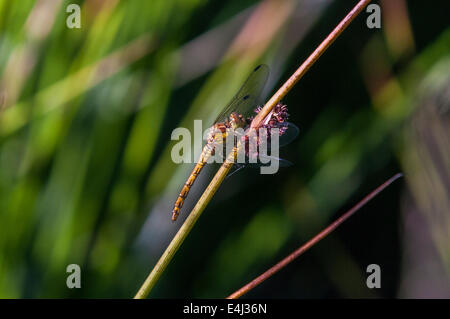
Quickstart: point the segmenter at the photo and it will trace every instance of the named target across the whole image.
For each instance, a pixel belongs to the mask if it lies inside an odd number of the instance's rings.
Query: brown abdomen
[[[175,221],[180,213],[180,211],[187,196],[190,190],[196,179],[200,173],[205,164],[208,157],[210,156],[211,152],[207,151],[207,149],[204,149],[200,158],[198,162],[191,173],[183,187],[175,203],[174,208],[172,212],[172,221]]]

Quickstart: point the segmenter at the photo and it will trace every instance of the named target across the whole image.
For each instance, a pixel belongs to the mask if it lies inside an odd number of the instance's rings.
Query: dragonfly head
[[[233,130],[238,129],[236,128],[241,128],[245,127],[246,123],[246,121],[244,117],[242,115],[235,112],[232,112],[229,117],[230,119],[230,125]]]

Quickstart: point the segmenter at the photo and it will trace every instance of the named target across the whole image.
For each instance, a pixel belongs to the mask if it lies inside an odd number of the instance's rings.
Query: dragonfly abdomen
[[[180,213],[180,211],[187,196],[190,190],[201,171],[206,163],[207,159],[210,157],[212,152],[210,148],[206,145],[201,155],[199,160],[190,175],[183,187],[175,203],[174,208],[172,212],[172,221],[175,221]]]

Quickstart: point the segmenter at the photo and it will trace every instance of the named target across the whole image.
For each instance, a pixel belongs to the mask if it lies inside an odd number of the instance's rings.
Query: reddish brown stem
[[[282,269],[313,246],[332,232],[346,220],[350,217],[368,202],[376,196],[392,183],[403,175],[399,173],[389,179],[365,197],[353,207],[332,223],[310,240],[285,258],[262,274],[226,298],[229,299],[236,299],[245,294]]]

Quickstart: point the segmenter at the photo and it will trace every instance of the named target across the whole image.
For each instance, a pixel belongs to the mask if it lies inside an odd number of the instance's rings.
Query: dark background
[[[204,170],[190,193],[177,223],[169,221],[174,201],[194,164],[174,164],[170,158],[172,130],[178,127],[192,128],[194,118],[210,123],[256,65],[264,62],[272,68],[265,97],[270,97],[350,10],[357,1],[239,1],[71,1],[81,6],[81,29],[68,29],[66,23],[68,1],[9,1],[0,3],[0,92],[5,99],[0,114],[0,297],[7,298],[132,298],[213,176],[215,166]],[[448,298],[450,294],[449,143],[449,78],[450,31],[448,21],[450,7],[447,1],[385,1],[373,2],[381,5],[381,30],[366,27],[367,12],[362,12],[283,100],[300,132],[296,140],[282,149],[281,156],[295,164],[272,175],[260,175],[258,170],[245,169],[225,181],[152,291],[152,298],[223,298],[289,254],[398,171],[405,175],[363,208],[335,232],[246,296],[250,298]],[[82,289],[66,288],[66,266],[73,263],[82,266]],[[366,266],[377,263],[381,268],[381,289],[366,288]]]

